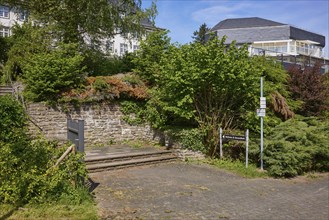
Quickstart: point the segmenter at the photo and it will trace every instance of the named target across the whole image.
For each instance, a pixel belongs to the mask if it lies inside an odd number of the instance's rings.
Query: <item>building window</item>
[[[133,38],[138,39],[139,35],[137,31],[133,33]]]
[[[7,37],[11,34],[10,33],[9,27],[5,27],[4,26],[0,27],[0,37]]]
[[[107,40],[105,44],[106,53],[107,52],[113,52],[114,50],[114,42],[113,42],[109,40]]]
[[[126,44],[121,43],[120,46],[120,54],[122,55],[126,53],[127,51],[128,53],[128,45]]]
[[[139,46],[138,45],[134,45],[133,47],[133,51],[135,51],[139,50]]]
[[[18,20],[23,21],[27,21],[28,15],[27,11],[20,10],[17,15],[18,19]]]
[[[9,18],[9,8],[5,6],[0,6],[0,17],[5,18]]]

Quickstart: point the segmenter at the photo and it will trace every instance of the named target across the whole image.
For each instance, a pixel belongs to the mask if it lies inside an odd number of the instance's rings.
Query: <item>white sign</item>
[[[265,117],[265,109],[257,109],[257,116],[261,117]]]
[[[266,97],[260,97],[260,109],[265,109],[266,107]]]

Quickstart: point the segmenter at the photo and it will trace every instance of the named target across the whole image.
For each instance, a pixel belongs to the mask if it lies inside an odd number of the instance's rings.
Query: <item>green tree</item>
[[[55,49],[48,53],[39,53],[32,56],[24,67],[24,81],[26,85],[25,91],[29,99],[36,101],[55,101],[59,98],[61,93],[69,90],[70,89],[78,87],[84,79],[84,68],[82,65],[83,58],[77,51],[77,44],[60,44],[60,47]]]
[[[141,8],[141,0],[117,0],[113,1],[103,0],[94,1],[86,0],[31,0],[27,1],[23,0],[0,0],[0,4],[3,4],[29,11],[31,18],[38,24],[40,24],[44,27],[48,26],[57,39],[67,43],[71,42],[78,43],[84,43],[84,37],[88,36],[91,40],[96,41],[102,38],[107,37],[111,38],[116,34],[125,34],[137,32],[142,32],[143,30],[140,24],[143,19],[151,19],[152,21],[156,11],[155,4],[152,4],[151,8],[143,10]]]
[[[288,70],[290,76],[289,83],[289,89],[291,92],[294,99],[302,103],[299,109],[298,108],[298,113],[305,116],[319,116],[325,112],[329,110],[329,88],[327,83],[328,78],[327,74],[321,74],[320,70],[321,68],[321,63],[317,63],[312,67],[305,65],[301,67],[296,65]]]
[[[266,115],[269,117],[265,117],[266,128],[273,127],[285,120],[289,119],[293,117],[295,112],[299,105],[299,103],[292,99],[291,94],[288,89],[288,81],[289,77],[288,73],[284,69],[281,63],[276,60],[269,57],[259,56],[252,57],[253,63],[254,68],[261,70],[264,81],[264,95],[267,99],[267,111]],[[253,131],[259,131],[259,117],[256,117],[255,112],[248,112],[247,114],[242,116],[244,118],[243,122],[244,125]]]
[[[10,42],[9,38],[0,37],[0,80],[0,85],[2,80],[3,83],[5,81],[4,70],[4,65],[8,58],[8,56],[7,54],[9,50],[11,45]],[[1,23],[0,25],[1,27]]]
[[[260,69],[255,69],[253,60],[249,58],[246,47],[237,48],[234,44],[227,47],[224,40],[213,39],[204,45],[197,43],[186,45],[179,47],[170,47],[168,53],[165,53],[160,63],[161,67],[161,74],[158,75],[157,86],[153,92],[159,106],[165,111],[171,114],[184,118],[196,121],[203,132],[205,136],[205,143],[208,148],[209,155],[214,156],[216,152],[216,147],[218,143],[218,130],[220,126],[226,129],[237,127],[241,116],[256,109],[259,93],[259,78],[262,73]]]
[[[132,37],[131,33],[137,33],[141,37],[145,32],[144,27],[141,25],[142,21],[148,20],[152,22],[156,13],[156,7],[154,2],[150,8],[144,9],[141,8],[141,0],[117,0],[113,1],[103,0],[96,1],[84,0],[43,0],[45,1],[33,0],[26,1],[20,0],[0,0],[0,5],[6,5],[21,10],[28,10],[30,21],[33,21],[33,26],[30,24],[22,28],[16,27],[13,33],[17,35],[13,41],[15,45],[13,49],[9,52],[9,60],[4,71],[7,75],[3,78],[16,80],[22,73],[22,69],[24,69],[24,64],[34,53],[49,51],[59,43],[76,43],[80,46],[76,49],[86,57],[85,62],[88,71],[92,74],[102,74],[102,72],[107,72],[97,60],[102,59],[107,67],[117,69],[119,64],[116,59],[110,60],[104,58],[99,46],[104,38],[111,38],[118,34],[122,35],[128,38]]]
[[[293,102],[286,87],[288,75],[278,63],[265,57],[249,57],[246,47],[237,48],[234,44],[227,46],[224,39],[211,38],[206,44],[195,43],[184,45],[172,45],[165,32],[154,34],[147,39],[135,59],[136,67],[136,72],[149,82],[151,81],[152,88],[150,92],[151,96],[147,103],[147,115],[154,126],[161,128],[171,125],[199,126],[205,137],[205,141],[210,155],[215,155],[218,138],[218,131],[219,125],[225,129],[242,128],[248,128],[253,131],[259,130],[259,119],[254,112],[259,105],[259,80],[262,75],[265,79],[265,94],[268,98],[270,109],[270,115],[275,116],[266,121],[272,126],[276,126],[283,119],[287,119],[293,116]]]
[[[133,72],[135,72],[148,82],[149,85],[154,85],[159,77],[160,71],[160,61],[168,50],[171,45],[170,39],[167,35],[169,31],[154,31],[147,36],[146,40],[141,42],[140,48],[137,52],[137,56],[132,60],[136,67]]]
[[[199,30],[195,31],[194,32],[192,37],[194,40],[194,42],[198,42],[202,44],[205,44],[207,39],[207,35],[210,30],[210,29],[204,22],[199,28]]]
[[[132,61],[134,58],[135,54],[133,53],[127,53],[125,54],[121,57],[115,55],[111,56],[104,56],[104,54],[100,51],[92,49],[88,50],[86,50],[84,54],[85,59],[83,63],[87,68],[86,71],[87,71],[89,76],[107,76],[114,75],[120,73],[132,72],[134,65]]]
[[[48,33],[47,28],[42,28],[37,26],[33,26],[31,22],[25,23],[21,26],[17,25],[13,26],[12,31],[13,34],[10,38],[6,38],[12,43],[10,49],[6,51],[7,61],[4,67],[4,72],[6,73],[4,81],[16,80],[20,76],[22,75],[22,71],[25,66],[29,60],[34,54],[43,53],[43,54],[48,53],[52,49],[51,44],[52,36]]]

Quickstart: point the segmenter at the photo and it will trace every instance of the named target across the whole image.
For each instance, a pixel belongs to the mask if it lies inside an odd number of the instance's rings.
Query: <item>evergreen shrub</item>
[[[272,129],[272,132],[268,135],[266,145],[264,151],[264,164],[270,175],[280,177],[291,177],[302,174],[309,171],[329,171],[329,137],[328,135],[329,125],[328,121],[321,121],[314,118],[308,118],[298,117],[295,119],[291,119],[283,123]]]

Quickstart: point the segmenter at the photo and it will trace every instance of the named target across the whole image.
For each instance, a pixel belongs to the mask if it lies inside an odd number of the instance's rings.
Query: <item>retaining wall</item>
[[[30,126],[30,130],[34,135],[41,131],[48,139],[66,140],[67,136],[67,118],[78,119],[84,120],[85,126],[85,146],[89,145],[102,144],[106,145],[114,141],[119,142],[127,140],[136,140],[138,139],[152,141],[161,142],[161,134],[155,131],[148,125],[130,125],[122,120],[123,113],[120,110],[120,106],[117,104],[84,104],[78,108],[74,108],[73,106],[63,109],[59,107],[51,107],[42,103],[33,103],[28,105],[27,110],[33,121]]]

